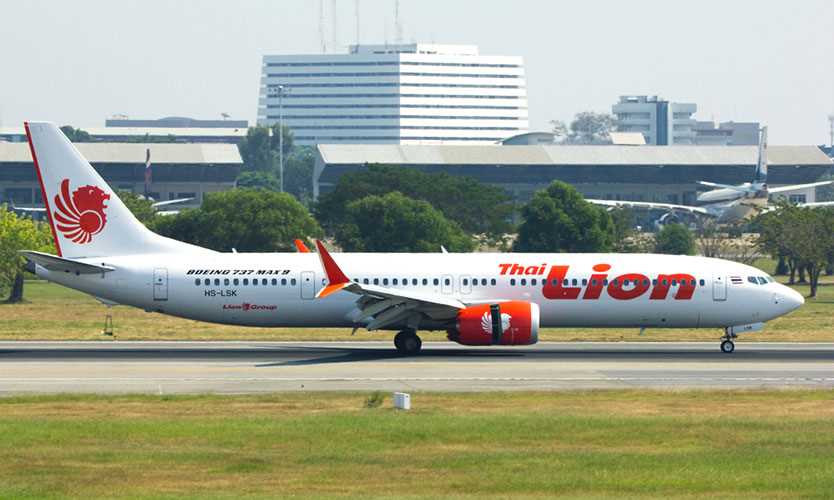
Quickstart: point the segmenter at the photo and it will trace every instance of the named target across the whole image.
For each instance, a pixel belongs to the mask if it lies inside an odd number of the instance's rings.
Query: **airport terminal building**
[[[177,207],[199,206],[207,193],[231,189],[242,167],[242,161],[237,147],[232,144],[163,144],[123,143],[76,143],[76,147],[113,189],[144,193],[146,151],[150,150],[152,181],[150,185],[150,196],[158,201],[182,198],[193,198],[195,200]],[[43,207],[43,201],[28,143],[0,143],[0,202],[12,201],[15,205],[23,207]]]
[[[528,201],[534,192],[545,187],[554,180],[560,180],[573,185],[587,197],[600,199],[695,204],[699,180],[738,185],[751,180],[757,159],[757,146],[652,146],[526,145],[504,146],[410,145],[336,145],[324,144],[317,147],[314,175],[314,196],[331,190],[341,175],[364,167],[368,164],[398,165],[426,171],[470,176],[486,183],[502,186],[520,203]],[[830,172],[833,163],[817,146],[770,146],[768,150],[769,166],[769,185],[779,185],[815,182]],[[790,193],[792,200],[798,202],[815,202],[814,188]]]
[[[528,130],[528,108],[524,65],[522,57],[481,55],[476,46],[423,44],[355,45],[345,54],[291,55],[267,55],[263,57],[258,112],[258,125],[273,125],[281,119],[294,132],[296,144],[492,144]]]

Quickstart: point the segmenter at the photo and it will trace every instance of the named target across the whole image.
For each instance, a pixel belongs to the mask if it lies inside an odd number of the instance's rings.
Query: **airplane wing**
[[[834,207],[834,201],[827,201],[825,202],[820,202],[802,203],[798,204],[799,207],[808,208],[815,208]]]
[[[828,181],[821,181],[812,183],[791,185],[774,187],[768,187],[768,193],[773,194],[813,187],[834,184],[834,180],[830,180]]]
[[[20,207],[13,205],[10,207],[13,211],[17,212],[30,213],[36,213],[40,214],[46,212],[46,208],[34,208]]]
[[[328,280],[328,285],[317,293],[317,298],[322,299],[336,292],[343,290],[361,296],[357,303],[358,313],[355,317],[357,322],[369,321],[366,326],[369,331],[379,329],[405,321],[414,314],[422,314],[436,320],[453,320],[459,310],[467,306],[458,300],[435,295],[373,285],[361,284],[357,281],[351,281],[342,271],[320,241],[316,240],[319,256]]]
[[[64,271],[81,274],[98,274],[115,270],[112,266],[98,265],[86,263],[53,255],[35,251],[20,251],[20,253],[30,261],[40,265],[45,268],[51,271]]]
[[[156,209],[162,207],[175,204],[184,203],[196,199],[192,197],[190,198],[183,198],[164,201],[156,202],[152,203],[152,207]]]
[[[709,187],[720,189],[728,189],[740,192],[745,192],[745,193],[750,191],[750,189],[745,187],[730,185],[715,183],[704,181],[697,181],[697,184],[704,186]]]
[[[615,208],[625,207],[653,210],[682,211],[699,215],[713,217],[714,215],[704,208],[695,206],[661,203],[632,201],[610,200],[586,199],[586,201],[597,205]]]

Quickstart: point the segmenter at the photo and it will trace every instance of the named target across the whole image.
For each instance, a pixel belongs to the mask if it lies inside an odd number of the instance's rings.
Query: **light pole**
[[[280,179],[279,184],[280,188],[280,192],[284,192],[284,162],[283,139],[283,98],[286,88],[284,85],[278,85],[278,94],[279,116],[278,124],[279,128],[278,132],[279,136],[279,171]]]

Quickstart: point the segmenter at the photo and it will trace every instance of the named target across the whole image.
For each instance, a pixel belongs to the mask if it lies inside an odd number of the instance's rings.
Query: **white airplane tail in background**
[[[25,127],[35,168],[40,182],[44,201],[58,254],[69,258],[111,256],[182,250],[196,247],[156,235],[139,222],[108,185],[60,130],[54,124],[45,122],[27,122]]]

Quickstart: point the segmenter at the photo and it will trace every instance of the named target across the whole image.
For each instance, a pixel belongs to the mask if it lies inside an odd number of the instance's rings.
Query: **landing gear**
[[[422,343],[421,339],[417,336],[415,331],[411,330],[402,330],[395,336],[394,341],[395,346],[398,352],[403,355],[415,355],[419,353],[421,349]]]
[[[722,341],[720,346],[722,352],[728,354],[733,352],[735,347],[733,339],[737,338],[737,335],[732,327],[726,327],[725,330],[725,335],[721,339]]]

